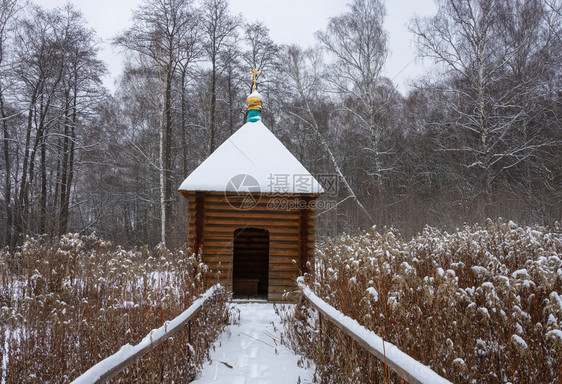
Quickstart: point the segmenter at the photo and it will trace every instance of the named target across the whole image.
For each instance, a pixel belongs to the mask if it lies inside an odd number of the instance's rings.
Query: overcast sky
[[[286,44],[295,43],[305,48],[315,44],[314,32],[325,29],[330,18],[346,12],[348,0],[263,0],[259,1],[241,0],[229,0],[232,13],[241,14],[248,21],[262,21],[270,30],[271,37],[277,44]],[[415,60],[415,48],[410,34],[407,30],[406,24],[414,15],[423,16],[433,15],[436,10],[433,0],[386,0],[387,13],[385,28],[389,33],[389,42],[390,54],[383,73],[398,84],[398,89],[404,94],[410,81],[418,77],[424,69],[419,60]],[[110,90],[114,90],[114,80],[121,73],[123,59],[109,43],[112,37],[129,27],[132,12],[143,0],[72,0],[71,3],[81,10],[89,24],[103,41],[101,57],[108,65],[109,73],[104,83]],[[31,0],[37,4],[49,8],[64,6],[68,0]]]

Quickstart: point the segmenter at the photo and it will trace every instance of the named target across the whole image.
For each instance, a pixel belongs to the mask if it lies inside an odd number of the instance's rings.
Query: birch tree
[[[385,128],[380,121],[380,115],[384,114],[386,99],[382,98],[377,89],[380,81],[382,69],[388,55],[387,32],[382,28],[386,12],[383,0],[354,0],[349,6],[349,11],[343,15],[332,18],[329,23],[326,32],[316,34],[324,48],[331,56],[328,60],[333,62],[328,68],[328,79],[333,91],[352,101],[341,105],[344,109],[357,119],[359,125],[366,129],[371,140],[369,150],[373,159],[373,173],[378,190],[381,191],[383,178],[382,171],[380,142]]]
[[[269,29],[261,22],[252,23],[246,24],[245,29],[244,41],[247,48],[242,52],[242,56],[245,75],[250,70],[256,69],[260,74],[256,76],[259,81],[257,86],[261,93],[266,92],[265,96],[267,100],[271,101],[274,95],[282,92],[280,77],[282,71],[281,64],[281,47],[274,43],[269,34]],[[275,107],[275,103],[268,103],[268,108],[265,109],[264,115],[271,114]],[[247,94],[251,94],[253,83],[246,81],[244,85],[246,86]],[[244,118],[244,122],[246,122],[248,111],[246,110]]]
[[[14,214],[12,202],[12,179],[11,175],[12,169],[12,160],[10,156],[10,143],[11,139],[8,125],[8,121],[11,117],[6,104],[5,95],[6,89],[9,85],[10,81],[9,74],[11,67],[14,65],[8,57],[9,42],[12,37],[11,35],[14,18],[20,7],[17,0],[3,1],[0,5],[0,114],[3,138],[4,184],[3,198],[6,212],[5,233],[5,243],[12,245],[13,227],[13,216]]]
[[[352,198],[372,224],[374,221],[369,212],[364,206],[348,181],[341,169],[335,156],[326,139],[321,132],[320,125],[314,112],[313,104],[318,102],[321,95],[321,55],[315,50],[303,51],[298,46],[290,46],[287,51],[287,59],[285,67],[286,75],[289,82],[286,84],[296,100],[296,111],[287,111],[305,124],[304,125],[311,129],[327,155],[330,163],[336,174],[343,184],[348,194],[346,198]]]
[[[448,100],[450,108],[454,111],[449,121],[442,122],[456,129],[464,130],[464,139],[456,147],[444,147],[443,150],[463,152],[466,167],[474,172],[475,176],[471,183],[481,180],[481,186],[473,197],[478,198],[480,190],[487,205],[484,214],[493,204],[494,187],[503,174],[527,159],[532,152],[545,143],[536,143],[524,134],[525,121],[533,114],[527,107],[530,99],[537,101],[542,83],[528,70],[544,68],[541,64],[541,53],[536,44],[541,39],[540,16],[533,21],[533,13],[542,14],[542,7],[537,1],[525,2],[505,2],[494,0],[438,0],[438,14],[430,18],[415,18],[409,28],[416,37],[421,55],[433,59],[440,64],[446,79],[441,85],[446,87],[450,96]],[[515,138],[517,127],[523,132],[520,141]],[[531,6],[535,10],[527,12]]]
[[[134,26],[115,39],[114,44],[135,52],[139,55],[141,66],[145,68],[146,72],[158,79],[160,89],[155,99],[159,116],[159,170],[161,221],[161,241],[165,245],[172,214],[172,138],[173,116],[172,111],[174,79],[179,63],[183,61],[185,67],[185,44],[189,39],[189,35],[197,26],[198,19],[193,16],[192,0],[146,0],[133,14]]]
[[[215,149],[217,144],[217,85],[218,79],[224,69],[228,67],[228,62],[234,55],[223,55],[227,52],[236,44],[237,36],[237,31],[240,25],[240,19],[232,16],[228,8],[228,2],[225,0],[204,0],[203,5],[204,50],[211,65],[210,91],[209,108],[209,135],[208,154],[212,153]]]

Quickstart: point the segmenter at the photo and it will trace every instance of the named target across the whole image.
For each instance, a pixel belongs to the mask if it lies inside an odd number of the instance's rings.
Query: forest
[[[99,38],[71,2],[63,8],[48,9],[19,0],[0,1],[0,115],[2,137],[0,167],[0,245],[13,249],[30,235],[60,236],[69,232],[87,236],[93,234],[123,246],[180,246],[186,239],[186,202],[176,190],[185,177],[245,122],[245,99],[251,91],[251,69],[259,71],[258,90],[264,97],[263,122],[312,173],[332,181],[322,200],[335,202],[325,210],[318,208],[316,233],[319,240],[359,228],[396,227],[407,239],[429,224],[443,231],[500,217],[522,224],[552,225],[562,217],[562,0],[437,0],[437,13],[432,17],[412,19],[407,25],[421,58],[432,64],[425,75],[413,83],[406,94],[401,94],[393,80],[382,75],[382,69],[391,49],[383,24],[386,14],[384,0],[350,0],[347,12],[331,19],[317,35],[317,45],[311,48],[276,44],[263,23],[248,23],[229,9],[228,0],[144,0],[131,16],[132,26],[114,37],[111,44],[127,58],[113,94],[101,84],[107,65],[99,59]]]

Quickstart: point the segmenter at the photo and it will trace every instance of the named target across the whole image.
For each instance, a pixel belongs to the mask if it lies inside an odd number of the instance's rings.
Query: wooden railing
[[[385,341],[373,332],[360,325],[356,320],[344,315],[314,294],[304,283],[298,282],[305,298],[319,311],[320,323],[323,316],[345,333],[378,359],[394,371],[397,375],[410,384],[451,384],[451,382],[440,376],[428,367],[422,364],[400,350],[394,345]]]
[[[96,364],[72,382],[72,384],[81,384],[104,383],[112,378],[139,359],[171,337],[181,330],[184,326],[188,325],[195,315],[197,315],[207,301],[224,288],[218,284],[209,289],[186,310],[174,319],[166,322],[163,326],[150,332],[140,343],[134,346],[128,344],[122,347],[119,351]]]

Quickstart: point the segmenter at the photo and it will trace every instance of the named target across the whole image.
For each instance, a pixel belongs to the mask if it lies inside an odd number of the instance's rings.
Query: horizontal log
[[[313,204],[306,205],[306,203],[297,199],[279,199],[275,198],[271,199],[260,199],[250,207],[245,207],[242,210],[240,207],[245,200],[242,198],[233,198],[229,201],[212,199],[205,199],[205,209],[211,209],[230,210],[241,214],[258,211],[271,212],[285,212],[298,213],[304,209],[308,209],[310,213],[315,213],[316,209]]]
[[[275,268],[275,271],[298,271],[299,269],[298,264],[292,263],[288,263],[284,264],[274,264]]]
[[[281,217],[294,218],[300,216],[302,210],[295,208],[276,208],[275,206],[266,204],[259,204],[248,210],[239,210],[226,203],[214,203],[205,205],[205,215],[218,216],[245,217],[247,218],[252,217],[276,217],[283,218]],[[309,209],[309,219],[314,219],[315,215],[315,209]]]
[[[242,199],[246,197],[245,195],[239,195],[235,192],[230,193],[228,192],[207,192],[205,195],[205,201],[227,201],[227,199],[233,199],[238,198]],[[259,193],[254,194],[255,198],[266,200],[282,198],[287,199],[301,199],[308,196],[304,194],[300,194],[296,193],[292,194],[277,194]]]
[[[287,279],[292,281],[296,280],[297,277],[300,276],[300,271],[276,271],[270,270],[269,275],[268,275],[270,280],[283,279]]]
[[[281,293],[277,293],[269,292],[268,295],[268,301],[273,302],[292,302],[295,300],[296,292],[291,292],[287,294]]]
[[[300,253],[300,249],[296,247],[286,248],[276,247],[272,247],[268,249],[270,250],[265,249],[261,250],[257,249],[250,250],[252,249],[239,249],[238,252],[242,253],[246,253],[257,254],[255,253],[263,254],[267,253],[270,257],[273,256],[294,257],[298,257]],[[204,243],[202,250],[205,257],[210,256],[218,255],[223,256],[227,255],[231,256],[234,255],[234,248],[226,246],[222,247],[216,247],[212,245],[208,245]]]
[[[211,256],[204,256],[203,260],[206,265],[210,268],[216,270],[219,266],[219,264],[232,264],[232,256],[226,255],[213,255]]]
[[[212,218],[218,217],[229,218],[272,218],[282,220],[298,220],[299,216],[299,212],[295,211],[260,210],[252,211],[241,211],[222,209],[218,207],[213,206],[205,210],[205,216]]]
[[[288,244],[300,244],[300,238],[294,234],[290,233],[278,233],[270,231],[270,246],[281,244],[279,245]],[[205,234],[204,241],[209,242],[214,242],[222,244],[222,242],[226,242],[232,244],[234,240],[234,231],[230,232],[219,232],[209,233],[209,232]],[[307,239],[311,244],[315,240],[314,236],[309,235]]]
[[[285,270],[298,269],[298,257],[293,258],[284,256],[270,256],[268,265],[270,270]],[[233,261],[232,257],[228,256],[214,255],[216,256],[205,256],[203,260],[206,265],[211,269],[216,270],[227,270],[232,268],[231,266]]]
[[[282,295],[286,293],[291,294],[295,294],[297,293],[296,289],[296,285],[277,286],[273,287],[270,285],[268,289],[268,293],[269,295],[273,295],[277,294],[278,295]]]
[[[294,287],[295,290],[296,288],[296,283],[295,279],[291,278],[271,278],[270,277],[269,282],[270,287]]]
[[[230,224],[222,223],[213,223],[211,224],[205,224],[203,229],[204,231],[204,236],[211,235],[211,236],[222,235],[226,235],[233,236],[235,230],[240,228],[240,226]],[[284,226],[272,225],[270,226],[263,226],[263,228],[269,230],[271,237],[271,233],[287,235],[298,236],[299,232],[299,225],[291,226]]]
[[[208,243],[204,243],[202,250],[203,250],[203,254],[211,256],[214,255],[234,255],[234,247],[228,246],[215,246],[216,243]],[[263,253],[266,253],[270,255],[283,255],[287,256],[292,255],[300,255],[300,247],[293,245],[289,246],[273,246],[268,249],[263,249]],[[243,252],[243,249],[239,249],[239,252]],[[314,248],[309,248],[309,252]]]
[[[264,219],[255,219],[250,221],[246,220],[222,219],[211,220],[206,218],[204,222],[204,232],[212,232],[217,229],[228,232],[234,232],[235,230],[250,229],[255,229],[265,230],[269,232],[275,231],[276,232],[298,232],[300,228],[300,223],[297,221],[284,221]],[[314,227],[310,227],[309,231],[312,231]]]
[[[227,274],[225,273],[221,274],[212,272],[209,272],[205,273],[204,278],[206,281],[210,281],[218,283],[225,285],[224,281],[225,282],[231,282],[232,278],[232,274]]]
[[[298,263],[299,257],[298,253],[293,255],[270,255],[269,262],[270,260],[270,264],[291,264]]]

